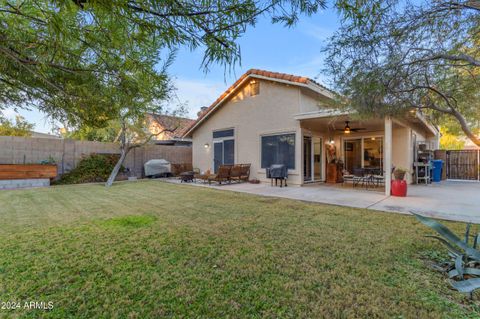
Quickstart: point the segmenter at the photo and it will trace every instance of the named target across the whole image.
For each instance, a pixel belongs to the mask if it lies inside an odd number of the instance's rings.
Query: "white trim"
[[[325,118],[337,116],[348,115],[353,114],[353,112],[349,111],[334,109],[323,109],[321,110],[313,111],[309,112],[294,114],[293,117],[296,120],[314,119],[319,118]]]
[[[392,120],[390,117],[385,117],[384,123],[384,150],[383,148],[384,156],[384,160],[385,182],[385,195],[390,197],[391,193],[392,167],[393,146],[392,148],[393,139]]]

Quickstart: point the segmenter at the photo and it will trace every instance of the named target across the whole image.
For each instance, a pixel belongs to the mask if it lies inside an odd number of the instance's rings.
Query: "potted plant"
[[[407,194],[407,184],[404,178],[408,170],[403,168],[398,167],[394,169],[393,175],[394,173],[394,179],[391,184],[391,195],[394,196],[405,197]]]
[[[405,174],[407,173],[407,169],[406,169],[400,167],[396,168],[395,167],[394,174],[393,172],[395,180],[404,180]]]

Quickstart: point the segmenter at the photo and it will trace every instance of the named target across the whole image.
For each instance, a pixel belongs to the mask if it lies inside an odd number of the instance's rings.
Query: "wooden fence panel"
[[[469,180],[479,180],[480,167],[479,166],[479,150],[451,150],[446,152],[447,156],[446,166],[448,179]]]

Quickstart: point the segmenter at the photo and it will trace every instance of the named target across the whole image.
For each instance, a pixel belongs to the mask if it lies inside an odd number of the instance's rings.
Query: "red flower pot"
[[[406,197],[407,193],[407,182],[404,180],[393,180],[391,183],[391,195],[394,196],[402,197]]]

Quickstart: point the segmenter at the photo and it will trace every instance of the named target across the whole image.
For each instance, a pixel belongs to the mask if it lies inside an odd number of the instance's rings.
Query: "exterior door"
[[[214,157],[213,162],[214,172],[217,173],[219,168],[221,164],[222,165],[234,164],[234,139],[229,139],[221,141],[214,142]]]
[[[309,136],[304,136],[303,147],[303,167],[304,181],[311,181],[312,179],[312,138]]]

